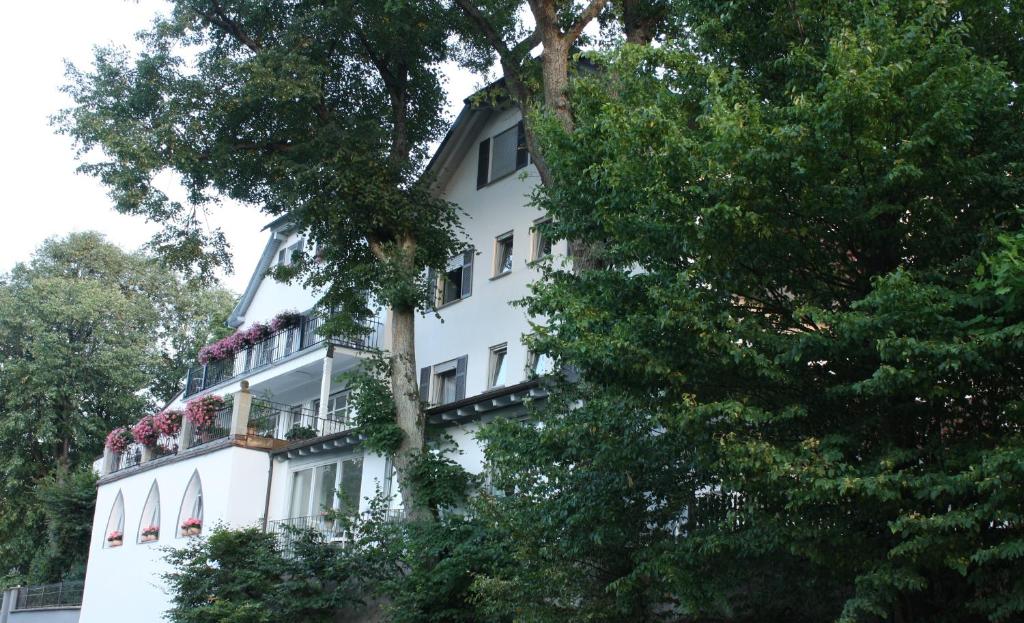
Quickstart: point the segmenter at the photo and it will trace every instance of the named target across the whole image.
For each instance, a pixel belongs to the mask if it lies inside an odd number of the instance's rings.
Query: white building
[[[325,340],[316,334],[318,319],[309,316],[318,294],[263,276],[275,262],[286,262],[303,237],[285,221],[270,223],[268,244],[229,323],[243,330],[290,310],[307,313],[300,320],[226,359],[193,369],[173,409],[198,396],[215,395],[231,399],[231,406],[218,412],[210,428],[200,431],[185,422],[179,434],[162,438],[156,450],[132,446],[117,454],[108,451],[102,462],[81,619],[82,623],[157,623],[170,602],[161,576],[168,570],[162,548],[188,542],[183,523],[195,518],[203,531],[219,523],[235,527],[256,525],[275,532],[284,524],[316,526],[330,534],[332,528],[319,516],[322,507],[342,504],[334,492],[340,489],[363,510],[377,490],[393,495],[396,510],[400,504],[389,459],[363,450],[339,373],[356,365],[369,347],[387,347],[386,310],[374,323],[370,335],[356,340]],[[466,107],[429,165],[437,178],[437,192],[465,210],[463,226],[476,251],[451,259],[447,274],[439,277],[438,318],[430,315],[417,319],[417,354],[423,398],[433,405],[427,412],[431,422],[442,424],[464,452],[456,458],[473,474],[482,471],[483,455],[473,436],[482,423],[494,417],[523,415],[525,399],[544,397],[535,376],[546,364],[529,355],[520,338],[531,330],[524,310],[509,304],[527,294],[527,284],[538,276],[530,262],[553,250],[533,229],[543,215],[528,206],[528,194],[539,179],[523,148],[517,110]],[[150,525],[157,528],[155,536],[143,534]],[[108,536],[120,531],[121,541]],[[310,438],[294,438],[301,431]]]

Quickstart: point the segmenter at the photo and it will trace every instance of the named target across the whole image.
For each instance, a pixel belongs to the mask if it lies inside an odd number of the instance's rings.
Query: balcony
[[[292,545],[306,533],[312,532],[318,535],[326,542],[341,542],[347,539],[344,527],[344,522],[322,515],[316,515],[268,521],[266,532],[277,535],[283,549],[287,551],[291,549]],[[399,523],[405,520],[406,516],[404,509],[397,508],[386,510],[384,520],[389,523]]]
[[[309,409],[286,405],[259,398],[252,398],[248,423],[248,435],[253,436],[292,441],[305,438],[313,438],[345,432],[356,427],[354,412],[350,410],[340,418],[327,416],[323,417]]]
[[[19,587],[10,590],[16,593],[13,603],[13,611],[63,608],[77,608],[81,606],[84,586],[84,581],[69,581],[54,584]]]
[[[236,353],[233,357],[191,368],[186,375],[185,398],[240,377],[270,366],[294,354],[330,343],[335,346],[360,351],[380,349],[383,341],[383,330],[381,321],[371,321],[367,323],[367,333],[354,336],[326,338],[318,333],[326,319],[322,316],[304,316],[295,326],[278,331]]]

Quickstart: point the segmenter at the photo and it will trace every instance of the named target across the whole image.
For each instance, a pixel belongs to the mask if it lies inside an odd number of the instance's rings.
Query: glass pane
[[[499,253],[499,257],[497,269],[498,274],[511,271],[512,267],[513,245],[513,237],[509,237],[498,241]]]
[[[321,466],[317,468],[316,478],[317,482],[316,488],[317,494],[317,511],[334,508],[334,494],[336,486],[337,464],[332,462],[332,464]]]
[[[495,180],[515,171],[518,142],[517,128],[514,127],[495,136],[492,142],[491,171],[490,180]]]
[[[447,303],[461,298],[462,280],[462,267],[447,273],[444,278],[443,295],[442,303]]]
[[[345,459],[342,463],[342,475],[341,486],[342,498],[341,507],[351,514],[358,512],[361,495],[362,467],[363,462],[362,458]]]
[[[455,372],[451,371],[438,376],[439,382],[439,404],[444,404],[452,402],[455,400]]]
[[[289,517],[301,517],[309,515],[310,492],[312,477],[312,470],[308,469],[293,473],[293,478]]]
[[[507,351],[503,349],[504,350],[498,350],[493,353],[494,360],[493,365],[492,386],[501,386],[505,384],[506,372],[506,357]]]

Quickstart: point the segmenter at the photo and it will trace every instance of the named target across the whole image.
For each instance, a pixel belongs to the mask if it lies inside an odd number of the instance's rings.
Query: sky
[[[80,67],[89,67],[93,46],[114,43],[135,47],[134,34],[147,27],[157,13],[168,11],[168,3],[158,0],[53,0],[49,2],[9,2],[0,21],[0,72],[7,91],[0,99],[0,136],[6,144],[0,155],[0,273],[9,271],[18,261],[26,261],[43,240],[75,231],[97,230],[126,250],[141,247],[160,226],[140,218],[117,214],[98,180],[78,173],[71,139],[56,134],[49,124],[49,117],[71,102],[59,89],[64,82],[65,59]],[[226,204],[211,211],[208,225],[223,228],[231,247],[236,273],[223,276],[224,285],[239,294],[244,288],[268,238],[262,227],[272,219],[250,206]],[[453,119],[460,104],[482,80],[456,68],[449,68],[449,119]]]

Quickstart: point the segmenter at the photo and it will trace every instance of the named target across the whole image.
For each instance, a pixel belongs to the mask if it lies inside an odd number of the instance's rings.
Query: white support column
[[[320,395],[319,407],[317,416],[322,426],[324,418],[326,417],[332,382],[333,370],[333,344],[328,344],[326,353],[323,364],[323,370]]]
[[[179,454],[190,448],[193,434],[194,426],[190,420],[183,415],[179,435],[178,444]]]
[[[155,458],[155,448],[148,446],[143,446],[142,450],[141,459],[141,463],[145,463]]]
[[[248,423],[251,407],[251,395],[248,381],[243,380],[240,384],[241,388],[239,392],[234,395],[232,407],[231,435],[247,435],[248,431]]]
[[[18,593],[19,588],[16,587],[5,590],[3,593],[2,602],[0,605],[0,623],[7,623],[11,612],[14,608]]]
[[[103,456],[100,475],[103,476],[107,475],[113,472],[118,455],[108,448],[109,447],[104,446]]]

